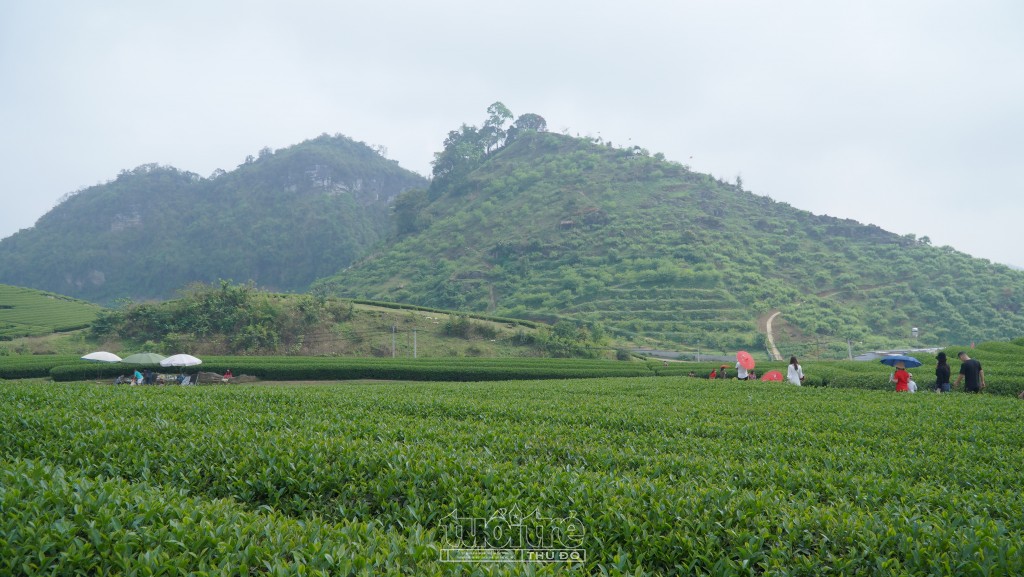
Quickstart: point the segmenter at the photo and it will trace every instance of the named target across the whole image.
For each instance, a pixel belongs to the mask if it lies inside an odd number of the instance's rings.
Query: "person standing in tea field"
[[[936,380],[934,390],[941,393],[946,392],[950,392],[950,386],[951,370],[947,360],[947,355],[943,352],[939,352],[936,357],[937,365],[935,370]]]
[[[965,352],[961,351],[957,355],[961,362],[959,374],[953,388],[958,387],[962,381],[965,381],[965,392],[972,393],[980,393],[982,389],[986,386],[983,369],[981,364],[978,360],[970,358]]]
[[[905,365],[901,360],[895,364],[895,370],[890,378],[890,382],[895,382],[895,392],[905,392],[909,391],[909,387],[910,373],[906,370]]]
[[[735,366],[737,373],[736,379],[741,380],[748,380],[748,373],[747,369],[743,366],[741,362],[737,361]]]
[[[801,386],[804,379],[804,373],[795,356],[791,356],[790,362],[787,368],[787,381],[795,385]]]

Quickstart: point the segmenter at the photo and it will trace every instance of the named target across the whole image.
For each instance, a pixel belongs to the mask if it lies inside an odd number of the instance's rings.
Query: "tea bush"
[[[1009,575],[1024,572],[1024,504],[1018,470],[1023,406],[1018,400],[985,395],[912,395],[755,382],[712,382],[681,377],[588,379],[584,380],[214,387],[123,387],[53,383],[3,383],[0,395],[0,574],[360,574],[827,575]],[[585,560],[576,565],[442,563],[442,549],[471,546],[453,518],[486,519],[506,513],[579,523]]]

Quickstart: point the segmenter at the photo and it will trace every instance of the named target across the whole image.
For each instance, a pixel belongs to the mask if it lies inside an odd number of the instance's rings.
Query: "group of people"
[[[144,369],[143,371],[135,370],[130,377],[123,375],[119,375],[114,382],[115,385],[125,384],[136,385],[162,385],[167,383],[167,379],[165,375],[156,373],[148,369]],[[183,374],[179,374],[173,379],[177,384],[181,384],[188,377]]]
[[[936,357],[937,365],[935,370],[936,380],[934,388],[935,393],[949,392],[964,382],[966,393],[980,393],[986,386],[983,368],[979,361],[970,357],[966,352],[961,351],[956,354],[961,362],[960,371],[954,384],[950,385],[951,369],[947,361],[947,355],[943,352],[939,352]],[[916,389],[916,385],[913,385],[912,374],[900,363],[890,378],[891,382],[895,382],[896,392],[908,392]],[[786,380],[795,385],[800,386],[805,378],[803,371],[796,357],[792,356],[787,367]],[[737,370],[740,371],[741,367],[737,362]],[[1024,391],[1020,396],[1024,400]]]
[[[736,366],[737,376],[736,378],[740,380],[757,380],[757,376],[753,369],[747,369],[741,362],[737,361]]]
[[[933,391],[940,393],[949,392],[964,383],[966,393],[980,393],[986,386],[983,368],[979,361],[970,357],[966,352],[961,351],[956,354],[961,363],[955,383],[951,384],[951,370],[945,352],[939,352],[936,357],[937,363],[935,371],[936,380]],[[907,371],[904,364],[898,362],[889,382],[895,382],[895,391],[900,392],[910,392],[917,389],[912,380],[912,374]],[[793,385],[801,386],[805,378],[802,368],[795,356],[791,356],[787,369],[786,380]],[[756,375],[737,361],[736,366],[736,378],[740,380],[756,380]],[[723,365],[717,369],[712,369],[708,379],[727,378],[727,365]],[[1020,396],[1024,400],[1024,391]]]
[[[135,370],[130,378],[124,375],[119,375],[115,380],[114,384],[148,385],[157,384],[163,384],[164,380],[163,376],[155,373],[149,369],[144,369],[143,371]]]
[[[115,385],[125,384],[136,385],[151,385],[156,384],[161,385],[167,382],[164,375],[156,373],[148,369],[144,369],[143,371],[135,370],[131,377],[120,375],[114,381]],[[196,384],[198,380],[198,375],[193,377],[182,373],[173,378],[173,382],[177,384]],[[228,382],[233,379],[233,375],[230,369],[227,369],[221,378],[222,382]]]
[[[792,356],[787,369],[787,381],[793,384],[800,386],[804,380],[804,373],[795,356]],[[735,366],[736,372],[736,379],[741,380],[757,380],[756,372],[752,369],[748,369],[738,360]],[[728,378],[727,365],[722,365],[717,369],[713,369],[708,376],[709,379],[724,379]],[[690,376],[695,376],[691,371]]]
[[[980,393],[986,386],[982,364],[977,360],[972,358],[965,352],[961,351],[956,354],[961,362],[960,370],[955,383],[951,384],[951,369],[948,363],[947,355],[943,352],[939,352],[936,357],[937,363],[935,371],[936,380],[933,391],[939,393],[947,393],[964,382],[966,393]],[[894,382],[896,392],[912,392],[916,391],[912,375],[902,363],[898,363],[895,370],[890,378],[890,382]]]
[[[729,378],[727,371],[728,365],[722,365],[717,369],[713,369],[710,373],[708,378],[713,380],[716,379],[725,379]],[[741,378],[738,374],[736,378]],[[736,365],[739,366],[739,364]]]
[[[736,379],[741,380],[756,380],[756,374],[753,370],[749,370],[743,367],[741,363],[737,362],[736,367]],[[728,365],[722,365],[717,369],[712,369],[708,377],[710,379],[728,379]]]
[[[979,360],[971,358],[965,351],[959,351],[957,356],[961,364],[955,383],[950,384],[951,370],[947,360],[947,355],[943,352],[939,352],[936,357],[937,363],[935,371],[936,381],[934,388],[934,392],[949,392],[964,383],[964,391],[970,393],[980,393],[986,386],[984,372]],[[897,391],[901,390],[897,385]]]

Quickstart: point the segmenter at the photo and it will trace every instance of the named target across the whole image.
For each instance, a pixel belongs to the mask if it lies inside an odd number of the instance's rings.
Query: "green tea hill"
[[[71,194],[31,227],[0,241],[0,282],[46,290],[108,304],[120,298],[144,299],[167,298],[191,282],[248,281],[279,291],[302,291],[314,280],[348,266],[387,236],[389,204],[402,190],[426,185],[426,180],[378,154],[368,146],[342,136],[322,136],[276,152],[266,148],[230,172],[219,170],[207,178],[171,167],[146,165],[121,173],[115,180]]]
[[[0,340],[9,340],[17,337],[38,336],[84,328],[96,319],[101,310],[99,306],[61,295],[31,289],[0,284]]]
[[[428,189],[409,191],[396,200],[396,226],[401,236],[390,246],[329,279],[342,295],[556,322],[566,321],[639,344],[687,349],[766,350],[765,320],[772,316],[776,343],[783,355],[813,353],[819,356],[846,357],[848,341],[857,349],[887,346],[922,346],[1005,339],[1024,334],[1024,273],[943,247],[931,246],[928,237],[902,236],[851,220],[812,214],[713,177],[637,147],[621,148],[606,142],[534,130],[508,131],[498,144],[485,137],[501,125],[492,118],[480,129],[468,125],[451,133],[436,158],[434,179]]]

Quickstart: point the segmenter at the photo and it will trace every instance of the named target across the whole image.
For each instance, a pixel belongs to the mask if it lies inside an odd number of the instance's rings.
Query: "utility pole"
[[[417,358],[417,335],[416,328],[413,328],[413,359]]]
[[[853,361],[852,348],[852,343],[850,339],[847,339],[848,351],[848,356],[849,360]]]
[[[394,323],[392,326],[392,357],[395,358],[396,356],[396,326]]]

